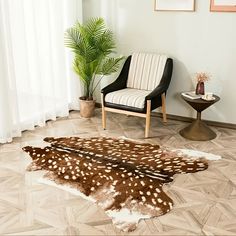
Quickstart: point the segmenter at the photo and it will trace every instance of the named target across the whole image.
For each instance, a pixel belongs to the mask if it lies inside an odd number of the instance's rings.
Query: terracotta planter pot
[[[81,117],[88,118],[92,117],[93,115],[94,117],[95,104],[95,100],[84,100],[80,99],[80,113]]]

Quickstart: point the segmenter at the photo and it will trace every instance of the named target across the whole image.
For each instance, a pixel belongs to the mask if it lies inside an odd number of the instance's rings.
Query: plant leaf
[[[92,89],[93,85],[93,80],[96,75],[108,75],[115,72],[119,69],[119,65],[121,61],[125,57],[110,57],[110,53],[114,53],[115,47],[115,42],[113,33],[108,29],[106,27],[104,20],[101,18],[92,18],[83,24],[76,22],[76,24],[65,32],[65,46],[71,49],[75,56],[73,63],[74,70],[79,76],[84,85],[88,88]]]

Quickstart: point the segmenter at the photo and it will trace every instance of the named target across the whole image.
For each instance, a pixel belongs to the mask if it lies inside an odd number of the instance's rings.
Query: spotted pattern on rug
[[[27,146],[22,149],[29,154],[33,160],[27,170],[38,170],[40,169],[48,171],[46,177],[60,184],[69,185],[83,193],[84,195],[92,197],[106,212],[115,211],[119,211],[124,208],[131,212],[139,212],[141,215],[151,217],[162,215],[170,211],[173,205],[173,200],[162,190],[163,184],[173,181],[173,176],[177,174],[192,173],[204,170],[209,166],[205,159],[197,159],[189,158],[176,152],[171,152],[156,145],[145,143],[138,143],[127,140],[101,137],[87,138],[72,137],[70,138],[45,138],[44,140],[52,145],[44,148],[40,148]],[[128,230],[134,229],[134,226],[128,225]]]

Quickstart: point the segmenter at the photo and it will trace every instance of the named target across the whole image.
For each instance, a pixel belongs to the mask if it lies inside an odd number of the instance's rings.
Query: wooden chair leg
[[[104,131],[106,128],[106,113],[104,105],[104,99],[103,94],[101,94],[101,98],[102,110],[102,124]]]
[[[148,138],[149,136],[150,125],[151,107],[151,100],[147,100],[147,105],[146,120],[145,134],[145,138]]]
[[[163,122],[166,123],[167,122],[166,111],[166,97],[164,92],[161,96],[162,102],[162,108]]]

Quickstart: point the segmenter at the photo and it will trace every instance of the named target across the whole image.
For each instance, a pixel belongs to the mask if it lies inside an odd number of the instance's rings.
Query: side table
[[[182,98],[193,108],[197,111],[197,118],[188,126],[180,131],[180,135],[188,139],[198,141],[205,141],[213,139],[216,137],[216,133],[209,128],[201,119],[201,112],[207,108],[220,100],[220,97],[219,97],[215,95],[212,96],[216,99],[209,101],[207,101],[200,98],[198,99],[191,99],[181,95]]]

